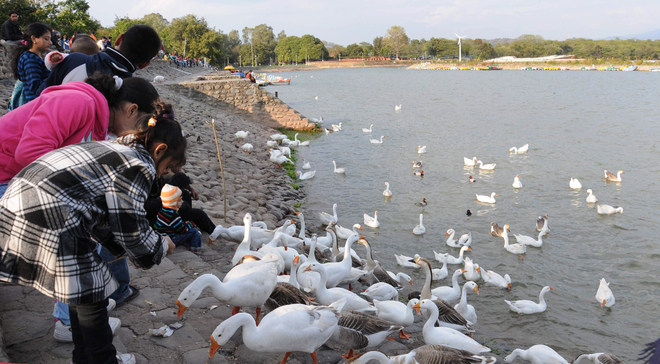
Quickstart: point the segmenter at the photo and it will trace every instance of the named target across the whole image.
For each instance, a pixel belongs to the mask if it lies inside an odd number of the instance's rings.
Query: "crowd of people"
[[[0,118],[0,254],[0,281],[32,287],[55,300],[55,340],[74,343],[73,362],[135,363],[134,355],[118,353],[112,344],[113,333],[121,324],[120,319],[108,317],[108,311],[137,297],[140,289],[130,284],[127,258],[138,268],[149,269],[182,244],[198,255],[201,249],[200,231],[211,233],[217,228],[203,210],[192,207],[192,199],[199,199],[189,177],[179,170],[186,162],[186,139],[171,106],[160,99],[158,92],[149,81],[133,76],[134,72],[149,65],[162,49],[161,39],[152,27],[135,24],[115,40],[80,34],[68,41],[70,53],[66,52],[67,37],[62,37],[62,49],[50,52],[42,59],[54,41],[52,28],[42,23],[31,23],[22,32],[16,23],[19,14],[11,11],[9,20],[2,25],[3,46],[10,50],[10,62],[16,83],[7,114]],[[187,66],[199,65],[202,60],[188,60]]]
[[[211,66],[204,57],[204,59],[200,57],[196,58],[188,57],[180,55],[176,50],[174,53],[166,53],[162,50],[160,55],[163,60],[169,61],[171,65],[175,65],[177,67],[198,67],[211,68]]]

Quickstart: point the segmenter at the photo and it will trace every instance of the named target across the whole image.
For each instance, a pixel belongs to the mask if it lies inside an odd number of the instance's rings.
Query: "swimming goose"
[[[370,143],[373,144],[382,144],[383,142],[383,138],[385,137],[381,135],[380,140],[376,139],[370,139]]]
[[[572,189],[580,189],[583,187],[577,178],[571,178],[569,182],[569,188]]]
[[[621,174],[625,174],[623,170],[619,170],[616,175],[606,170],[604,170],[605,179],[608,181],[616,182],[620,182],[622,181],[621,176]]]
[[[550,231],[548,227],[548,215],[546,214],[543,216],[539,216],[536,221],[536,227],[537,231],[544,231],[547,233],[551,232]]]
[[[460,249],[458,258],[456,258],[452,256],[447,253],[442,254],[436,253],[434,250],[435,259],[442,263],[443,260],[443,256],[447,256],[447,264],[463,264],[464,260],[464,252],[467,251],[472,251],[471,247],[464,246]]]
[[[618,213],[623,213],[623,208],[621,207],[615,207],[608,205],[603,205],[597,205],[597,213],[601,215],[612,215]]]
[[[598,200],[594,194],[593,196],[593,191],[590,189],[587,190],[588,196],[586,199],[586,202],[589,203],[594,203],[598,202]]]
[[[509,240],[508,233],[509,228],[508,224],[505,224],[503,228],[502,234],[501,237],[503,237],[504,241],[504,247],[507,251],[511,253],[521,255],[519,254],[524,254],[526,251],[526,246],[522,244],[518,243],[514,244],[509,244]]]
[[[413,159],[413,169],[420,168],[422,167],[423,163],[421,160],[419,162],[415,162]]]
[[[397,264],[402,266],[405,267],[418,269],[421,266],[412,261],[420,257],[416,253],[414,257],[412,257],[395,254],[395,258],[397,262]]]
[[[334,168],[334,173],[341,174],[345,174],[345,169],[344,167],[340,168],[337,168],[336,163],[334,160],[332,161]]]
[[[544,312],[548,308],[544,299],[544,295],[551,290],[553,290],[553,288],[549,286],[545,286],[541,291],[539,295],[539,303],[534,302],[529,300],[522,300],[512,301],[504,300],[509,307],[511,311],[515,312],[519,314],[531,314]]]
[[[485,270],[481,269],[481,275],[482,279],[486,282],[487,285],[491,285],[510,290],[511,286],[511,279],[509,275],[505,273],[504,277],[495,272],[491,270]]]
[[[331,125],[332,129],[336,132],[342,130],[342,123],[341,121],[338,125],[334,124]]]
[[[416,235],[423,235],[425,232],[425,228],[423,225],[423,214],[420,214],[420,221],[418,225],[413,229],[413,234]]]
[[[595,364],[624,364],[619,358],[612,354],[606,353],[594,353],[592,354],[581,354],[575,359],[570,363],[574,364],[578,364],[582,359],[586,359],[591,360]]]
[[[519,175],[516,175],[512,184],[513,187],[516,188],[522,188],[523,186],[519,178]]]
[[[484,195],[478,195],[477,193],[476,197],[478,201],[484,203],[488,203],[492,204],[496,203],[495,196],[498,196],[497,193],[493,192],[490,196]]]
[[[517,356],[534,364],[568,364],[568,362],[555,351],[546,345],[535,345],[526,350],[520,349],[516,349],[509,355],[504,360],[505,363],[512,363]]]
[[[314,177],[316,171],[305,172],[304,174],[300,171],[296,171],[296,176],[297,176],[299,180],[306,180],[310,179]]]
[[[376,312],[376,309],[365,300],[356,294],[348,290],[339,287],[327,288],[327,275],[323,264],[313,263],[304,270],[306,272],[317,272],[321,276],[317,286],[315,286],[316,296],[317,301],[321,304],[327,304],[327,302],[333,302],[344,297],[347,300],[343,309],[360,312]]]
[[[337,209],[337,203],[333,204],[333,214],[331,215],[325,212],[320,212],[319,214],[321,222],[324,225],[328,225],[331,223],[335,224],[338,222]]]
[[[381,364],[445,364],[449,363],[466,364],[494,364],[497,359],[492,357],[474,355],[468,351],[451,348],[443,345],[425,345],[416,348],[408,353],[391,357],[379,351],[370,351],[347,361],[347,363],[354,364],[364,364],[375,361]]]
[[[372,217],[365,213],[363,217],[364,219],[364,224],[370,227],[374,228],[378,228],[380,225],[377,218],[377,211],[375,211],[375,213],[373,217]]]
[[[250,131],[238,131],[235,133],[235,137],[239,143],[244,141],[245,137],[246,139]]]
[[[309,146],[310,142],[309,140],[303,141],[299,141],[297,138],[297,137],[299,133],[296,133],[294,137],[294,143],[295,141],[298,146]]]
[[[342,352],[349,351],[348,355],[341,355],[345,358],[352,358],[354,355],[354,350],[358,350],[377,346],[391,334],[402,329],[402,327],[391,322],[374,316],[362,313],[345,310],[340,314],[337,328],[329,340],[333,343],[339,344]]]
[[[471,232],[462,235],[457,239],[454,238],[456,233],[454,229],[448,229],[445,235],[449,237],[446,241],[446,244],[451,247],[455,248],[459,248],[463,246],[470,246],[472,242]]]
[[[469,158],[464,157],[464,165],[467,166],[474,167],[476,165],[477,157],[473,157],[472,159],[467,159]]]
[[[484,163],[480,160],[477,160],[477,162],[479,165],[479,169],[482,170],[494,170],[496,165],[497,164],[482,164]]]
[[[392,195],[392,191],[391,193],[390,187],[388,182],[384,182],[385,186],[386,184],[386,188],[383,192],[383,196],[387,197],[391,197]]]
[[[548,234],[545,230],[542,230],[538,235],[538,239],[534,239],[533,237],[517,234],[513,234],[516,239],[518,243],[535,247],[541,247],[543,244],[542,236]]]
[[[418,154],[421,154],[419,155],[426,153],[426,146],[420,146],[422,145],[418,146]]]
[[[379,282],[374,284],[370,286],[364,291],[359,293],[373,300],[386,301],[397,299],[398,295],[398,290],[391,285],[387,283],[383,282]]]
[[[395,105],[395,110],[396,112],[400,112],[401,110],[402,105],[400,103],[399,105]]]
[[[304,170],[311,169],[311,166],[309,162],[305,162],[305,161],[304,157],[302,160],[303,162],[302,169]]]
[[[470,289],[479,294],[478,285],[472,281],[468,281],[463,285],[460,302],[454,306],[454,309],[465,318],[465,319],[473,324],[477,324],[477,315],[473,306],[467,303],[467,290]]]
[[[466,280],[471,281],[475,281],[479,279],[481,271],[478,264],[474,263],[469,257],[466,257],[464,262],[463,275]]]
[[[371,133],[372,131],[372,127],[373,129],[374,124],[371,124],[369,128],[368,129],[366,128],[362,128],[362,131],[365,133]]]
[[[443,263],[443,266],[439,269],[432,269],[432,272],[433,280],[436,281],[446,278],[448,275],[448,268],[447,266],[448,254],[443,254],[445,255],[440,256],[438,260]],[[437,254],[436,256],[436,260],[438,258]]]
[[[615,298],[610,288],[609,289],[609,284],[603,277],[600,281],[599,287],[595,297],[601,305],[601,307],[605,306],[606,307],[612,307],[615,303]]]
[[[414,323],[413,306],[420,301],[414,297],[413,299],[409,300],[407,304],[397,301],[379,301],[377,298],[372,301],[377,310],[377,317],[394,323],[403,327],[400,332],[400,338],[405,339],[410,339],[412,336],[404,332],[405,327],[411,326]]]
[[[253,151],[254,147],[253,145],[249,143],[245,143],[241,148],[243,151],[249,154],[251,154],[251,151]]]
[[[248,313],[240,313],[225,320],[215,328],[211,336],[211,345],[209,358],[213,357],[218,350],[232,338],[237,330],[242,327],[242,341],[249,350],[260,352],[287,352],[280,364],[285,364],[292,351],[300,351],[310,353],[314,363],[317,363],[316,349],[325,343],[336,330],[339,319],[339,314],[343,309],[344,300],[340,300],[327,306],[310,306],[298,304],[284,306],[280,307],[266,315],[258,327],[255,322]]]
[[[335,227],[337,238],[344,239],[346,239],[354,233],[358,233],[357,230],[363,230],[360,224],[353,224],[352,229],[348,229],[343,227],[339,225],[336,225]]]
[[[437,287],[431,290],[431,292],[435,297],[440,298],[449,302],[454,302],[460,300],[461,288],[458,282],[458,277],[466,271],[462,269],[458,269],[453,273],[452,280],[452,286],[445,286]]]
[[[501,236],[503,230],[504,229],[497,224],[498,223],[492,222],[491,222],[491,227],[490,234],[497,237]]]
[[[413,306],[415,309],[422,309],[431,313],[423,328],[423,336],[425,344],[442,345],[458,349],[467,351],[473,354],[477,354],[483,352],[490,352],[490,349],[480,344],[471,338],[453,329],[445,327],[433,327],[438,318],[439,313],[437,307],[431,300],[425,299]]]
[[[522,154],[528,152],[529,145],[527,144],[526,144],[519,148],[514,147],[510,148],[510,154]]]

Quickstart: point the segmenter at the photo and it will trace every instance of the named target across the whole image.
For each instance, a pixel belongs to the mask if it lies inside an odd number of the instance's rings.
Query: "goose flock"
[[[199,277],[183,289],[176,303],[181,317],[206,288],[218,301],[233,306],[232,317],[220,323],[211,335],[210,358],[241,328],[244,342],[248,349],[260,352],[286,352],[283,362],[295,351],[309,353],[317,364],[316,349],[327,342],[339,347],[352,364],[374,361],[382,363],[495,363],[495,357],[484,355],[492,350],[472,337],[478,329],[478,311],[468,302],[477,298],[480,284],[501,289],[511,295],[512,276],[486,269],[465,254],[477,248],[471,231],[458,227],[446,230],[446,245],[458,253],[433,251],[435,260],[443,265],[436,269],[420,252],[411,256],[395,254],[395,262],[405,269],[419,269],[426,278],[421,291],[401,303],[399,294],[404,284],[414,284],[408,273],[386,271],[375,257],[372,245],[363,234],[362,224],[341,222],[338,203],[333,203],[332,213],[320,212],[317,220],[326,227],[323,231],[308,237],[303,212],[298,213],[299,233],[295,221],[287,221],[279,229],[270,230],[262,223],[253,221],[249,213],[245,215],[243,226],[220,227],[209,237],[212,242],[219,238],[240,243],[232,260],[233,267],[222,279],[208,274]],[[502,238],[504,250],[523,259],[528,248],[541,248],[550,231],[548,215],[543,215],[536,220],[537,235],[512,234],[516,243],[509,242],[510,225],[490,224],[491,235]],[[422,331],[423,345],[403,355],[391,357],[376,351],[365,351],[377,346],[395,332],[403,341],[412,338],[404,329],[413,325],[416,313],[425,317]],[[523,284],[542,287],[537,301],[524,299],[499,302],[502,314],[509,310],[519,315],[537,315],[547,310],[545,294],[555,290],[544,282],[535,282],[528,279]],[[534,363],[568,363],[549,346],[538,344],[525,349],[516,349],[504,359],[507,363],[519,358]],[[276,134],[268,146],[273,164],[292,163],[289,150],[304,145],[295,138],[291,141]],[[616,302],[608,283],[603,277],[594,297],[601,307],[611,308]],[[495,174],[496,163],[485,164],[478,157],[464,158],[464,166]],[[386,228],[378,219],[378,211],[363,214],[363,224],[375,231]],[[585,358],[597,362],[602,357],[613,363],[621,362],[612,353],[581,354],[574,362]],[[596,206],[597,213],[603,215],[622,213],[623,208],[600,204]],[[419,215],[419,224],[412,228],[413,235],[425,235],[423,210]],[[477,202],[495,204],[498,193],[487,195],[476,194]],[[605,180],[621,183],[621,170],[615,175],[605,170]],[[352,285],[359,281],[368,282],[368,288],[361,292],[352,292]],[[529,153],[529,144],[508,150],[511,155]],[[385,190],[381,193],[385,199],[395,198],[389,182],[384,182]],[[316,171],[296,172],[300,181],[313,178]],[[413,161],[413,172],[423,178],[422,161]],[[349,132],[349,127],[340,123],[325,132]],[[334,174],[346,174],[346,168],[332,160]],[[256,317],[240,312],[242,307],[256,308]],[[571,178],[569,185],[573,190],[583,188],[578,180]],[[589,188],[587,200],[591,207],[598,201]],[[516,190],[524,188],[517,174],[512,185]],[[427,146],[418,145],[417,154],[427,154]],[[367,254],[361,256],[353,247],[364,246]],[[382,144],[384,136],[370,140],[371,144]],[[425,198],[414,204],[424,208],[428,204]],[[374,128],[372,124],[361,132],[372,134]],[[303,169],[311,169],[310,161],[303,161]],[[498,262],[479,262],[493,268]],[[449,279],[449,286],[433,283]],[[242,141],[248,137],[247,133],[235,136]],[[267,307],[269,312],[261,318],[262,307]],[[525,275],[520,271],[517,276],[522,280]]]

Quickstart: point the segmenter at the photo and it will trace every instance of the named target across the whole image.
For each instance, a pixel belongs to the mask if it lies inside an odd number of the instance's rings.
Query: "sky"
[[[403,26],[410,39],[455,38],[455,33],[473,39],[515,38],[524,34],[540,35],[546,39],[559,40],[570,38],[582,38],[599,39],[611,36],[622,36],[639,34],[659,29],[660,0],[603,0],[599,1],[569,0],[542,1],[536,0],[377,0],[174,0],[87,0],[90,6],[89,13],[104,26],[112,26],[116,17],[140,18],[149,13],[159,13],[169,20],[189,14],[204,18],[210,26],[225,33],[265,23],[273,28],[275,35],[284,30],[288,36],[310,34],[322,40],[346,46],[353,43],[370,42],[376,37],[383,36],[392,25]]]

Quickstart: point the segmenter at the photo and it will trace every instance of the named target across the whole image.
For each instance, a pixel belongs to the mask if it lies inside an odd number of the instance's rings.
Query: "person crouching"
[[[172,240],[177,247],[183,245],[198,256],[201,254],[201,235],[195,227],[193,222],[184,222],[178,211],[183,202],[182,197],[182,192],[178,187],[167,184],[165,184],[161,191],[161,195],[162,207],[159,212],[154,227],[157,232],[167,234]]]

